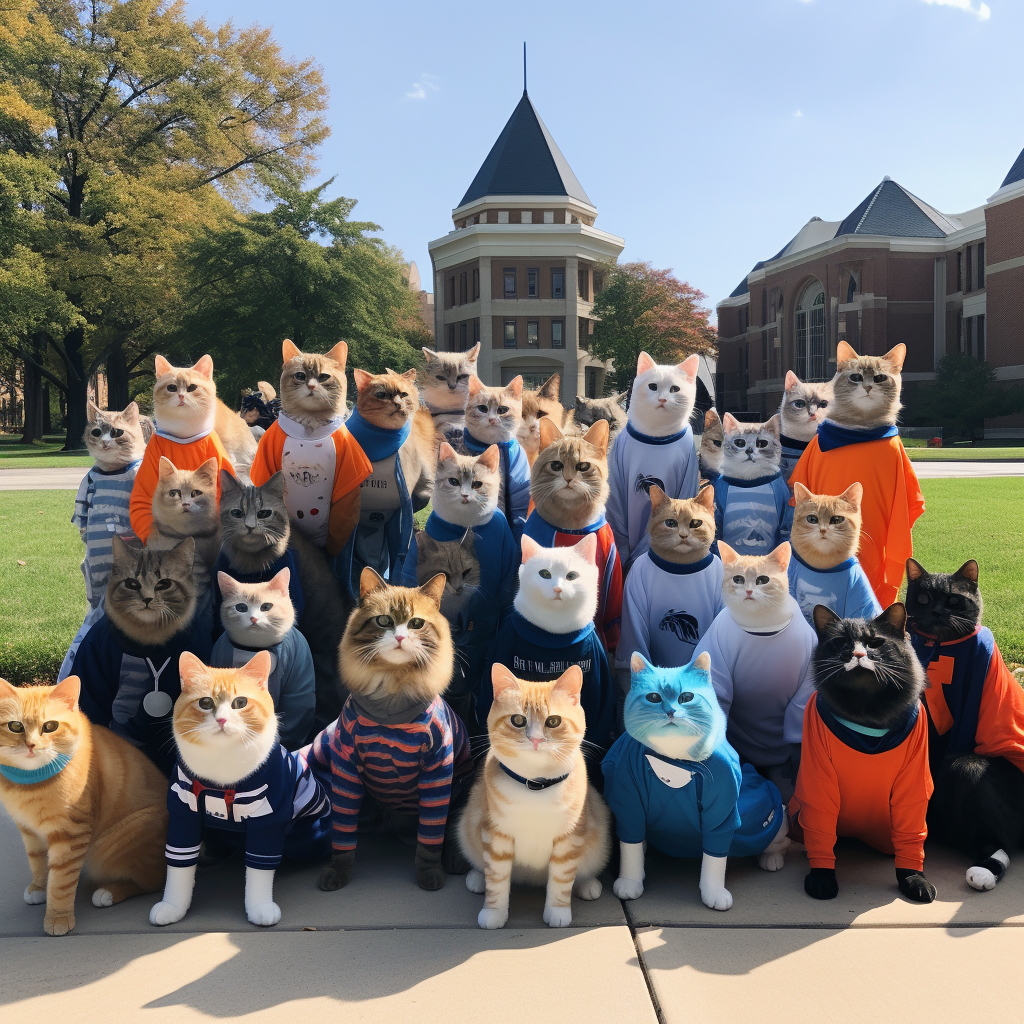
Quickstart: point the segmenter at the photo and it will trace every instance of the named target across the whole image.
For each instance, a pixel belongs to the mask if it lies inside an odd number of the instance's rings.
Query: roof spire
[[[526,43],[524,40],[523,47],[523,62],[524,84],[524,95],[527,95],[527,64]]]

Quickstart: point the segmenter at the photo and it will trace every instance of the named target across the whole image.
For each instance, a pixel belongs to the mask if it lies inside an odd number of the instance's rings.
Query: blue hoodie
[[[802,560],[794,550],[788,569],[790,595],[796,600],[805,619],[813,626],[813,608],[818,604],[826,606],[842,618],[872,619],[881,614],[882,609],[858,560],[853,556],[828,569],[815,569]]]
[[[518,441],[514,438],[509,441],[496,443],[500,453],[501,485],[499,499],[499,506],[505,515],[517,545],[520,541],[529,511],[531,473],[528,458]],[[463,443],[467,452],[475,456],[482,454],[490,445],[477,440],[467,430],[463,435]]]

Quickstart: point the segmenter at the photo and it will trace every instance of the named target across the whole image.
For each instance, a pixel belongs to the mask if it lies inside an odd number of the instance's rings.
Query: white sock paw
[[[32,905],[37,905],[45,903],[46,899],[46,890],[33,890],[26,888],[24,892],[24,899],[27,904]]]
[[[472,868],[466,875],[466,885],[469,891],[478,894],[483,894],[486,888],[484,872]]]
[[[480,928],[491,930],[502,928],[506,923],[508,915],[507,909],[502,910],[496,909],[492,909],[483,907],[478,915],[478,924]]]
[[[596,878],[579,879],[578,877],[574,884],[573,891],[579,898],[586,900],[596,900],[601,896],[603,889],[602,883]]]
[[[977,866],[971,866],[966,873],[966,881],[973,888],[980,891],[987,891],[993,889],[996,885],[998,880],[992,871],[986,868]]]
[[[104,888],[97,888],[92,895],[92,902],[95,907],[109,907],[114,905],[113,895],[110,891]]]
[[[571,907],[566,907],[546,906],[544,911],[543,918],[544,922],[551,927],[556,928],[562,928],[567,927],[571,924],[572,916]]]
[[[281,915],[280,908],[274,901],[245,907],[248,919],[252,924],[263,927],[276,925],[280,921]]]
[[[760,868],[766,871],[773,872],[780,870],[784,867],[785,857],[784,853],[767,850],[759,855],[758,862]]]
[[[631,900],[639,898],[644,893],[644,885],[643,881],[624,877],[619,877],[613,884],[613,891],[616,897],[622,899]]]
[[[188,908],[182,908],[166,901],[161,901],[153,906],[150,913],[150,923],[157,926],[163,926],[178,922],[185,916]]]
[[[733,904],[733,896],[726,888],[701,887],[701,898],[705,905],[711,909],[722,911],[730,909]]]

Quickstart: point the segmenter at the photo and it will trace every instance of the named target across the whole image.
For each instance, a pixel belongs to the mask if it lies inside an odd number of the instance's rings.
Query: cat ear
[[[819,604],[814,606],[812,613],[813,623],[816,631],[819,637],[823,635],[825,631],[835,623],[843,620],[830,608],[824,605]]]
[[[719,553],[724,565],[729,565],[735,563],[741,555],[719,538],[718,545]]]
[[[371,380],[373,375],[363,369],[357,368],[353,368],[353,374],[357,390],[360,395],[368,385]]]
[[[65,705],[72,711],[78,710],[78,705],[81,689],[80,677],[71,674],[55,686],[48,695],[48,700],[52,700]]]
[[[682,372],[691,383],[695,382],[699,366],[699,355],[693,354],[682,362],[678,364],[676,368]]]
[[[11,699],[17,699],[19,695],[18,688],[14,686],[5,679],[0,676],[0,700]]]
[[[212,357],[208,354],[204,354],[192,368],[193,372],[206,379],[213,380],[213,373],[214,365]]]
[[[792,549],[789,542],[784,542],[780,544],[767,556],[770,561],[774,561],[782,571],[787,571],[791,557]]]
[[[432,601],[439,609],[446,582],[446,575],[441,571],[433,576],[417,589]]]
[[[194,478],[198,477],[201,481],[205,480],[208,486],[213,487],[216,483],[218,471],[218,461],[216,457],[211,457],[194,471]]]
[[[710,672],[711,658],[709,652],[704,651],[692,662],[692,667],[703,672]]]
[[[545,416],[540,419],[539,428],[540,448],[542,450],[561,439],[564,435],[560,429],[550,416]]]
[[[623,391],[612,396],[613,400],[624,409],[625,409],[629,396],[629,391]]]
[[[589,563],[596,566],[597,562],[597,533],[585,534],[572,548],[575,553],[583,558]]]
[[[863,498],[863,485],[859,482],[853,482],[839,497],[843,500],[859,509]]]
[[[283,500],[286,488],[286,479],[283,471],[278,471],[265,482],[260,489],[269,493],[280,500]]]
[[[236,495],[241,493],[243,488],[241,484],[233,474],[226,469],[222,468],[219,473],[219,477],[222,496],[222,504],[228,501],[233,501]]]
[[[663,503],[668,499],[667,494],[656,484],[650,485],[649,495],[652,509],[652,513]]]
[[[906,606],[900,602],[895,602],[883,611],[879,616],[874,619],[874,622],[886,625],[902,633],[905,632],[907,617]]]
[[[139,425],[139,408],[137,402],[131,401],[121,414],[129,424],[135,425]]]
[[[543,384],[537,392],[538,396],[554,400],[558,400],[560,392],[560,386],[561,374],[556,372],[549,377]]]
[[[510,381],[508,385],[506,385],[505,390],[512,393],[515,398],[521,399],[523,388],[523,379],[521,375],[518,375]]]
[[[701,489],[694,500],[708,511],[713,514],[715,506],[714,489],[710,484]]]
[[[976,560],[971,559],[966,562],[952,575],[965,580],[973,584],[977,585],[979,576],[979,567]]]
[[[360,601],[370,594],[387,587],[387,583],[371,566],[365,566],[362,570],[360,576]]]
[[[633,675],[639,675],[645,673],[654,666],[638,651],[634,651],[631,656],[630,661],[630,670]]]
[[[882,359],[891,365],[897,374],[901,373],[906,356],[907,348],[905,344],[899,343],[887,352]]]
[[[217,571],[217,583],[223,597],[228,598],[235,593],[239,586],[239,583],[227,573],[223,571]]]
[[[642,374],[653,368],[657,365],[651,356],[646,351],[641,351],[638,358],[637,365],[637,376]]]
[[[289,595],[290,573],[290,569],[286,566],[273,576],[268,584],[271,590],[284,596]]]
[[[906,570],[908,581],[913,582],[928,574],[920,563],[911,557],[906,560]]]
[[[158,476],[161,481],[177,474],[177,469],[171,461],[171,460],[164,456],[160,456],[159,463]]]
[[[711,408],[706,411],[704,419],[704,429],[706,431],[717,425],[721,425],[722,421],[718,413],[714,408]]]
[[[519,681],[507,667],[499,663],[495,662],[492,666],[491,677],[493,692],[493,696],[495,701],[508,689],[512,688],[520,690]]]
[[[837,366],[841,366],[844,363],[857,359],[858,355],[854,349],[845,341],[839,341],[837,345]]]
[[[89,400],[87,403],[87,422],[91,424],[96,422],[100,414],[100,410],[96,404]]]
[[[734,431],[740,428],[740,423],[730,412],[726,412],[721,420],[725,431]]]
[[[446,441],[442,441],[439,448],[438,455],[438,459],[439,463],[454,459],[456,455],[455,451],[451,445]]]
[[[179,657],[179,674],[182,694],[199,684],[208,677],[208,668],[197,656],[188,651],[183,651]]]
[[[167,552],[166,557],[172,564],[176,565],[182,574],[192,578],[195,555],[195,539],[189,536]]]
[[[257,386],[265,401],[271,402],[277,399],[277,391],[269,382],[261,380],[257,382]]]
[[[781,420],[779,414],[775,414],[764,423],[764,428],[777,439],[779,439],[781,434]]]
[[[556,680],[552,689],[552,693],[558,693],[572,700],[573,704],[578,704],[583,684],[583,676],[582,669],[577,665],[572,665]]]
[[[484,386],[481,380],[474,374],[469,376],[468,391],[469,395],[472,396],[483,390]]]
[[[290,361],[295,358],[299,358],[303,355],[296,345],[289,339],[282,340],[282,355],[283,363],[287,364]]]
[[[114,566],[122,565],[128,560],[131,555],[131,550],[124,540],[116,532],[111,536],[112,550],[112,559]]]
[[[422,351],[424,358],[428,361],[437,358],[437,353],[433,350],[426,347],[422,347],[421,351]]]
[[[474,346],[465,353],[465,358],[471,362],[476,362],[481,348],[481,343],[477,342]]]
[[[155,355],[155,376],[159,378],[173,371],[173,368],[167,359],[160,355]]]
[[[344,372],[347,361],[348,353],[348,344],[344,341],[340,341],[326,353],[326,357],[337,363]]]
[[[239,671],[261,689],[266,691],[273,663],[270,651],[266,650],[261,650],[250,659]]]
[[[417,375],[417,371],[415,368],[411,368],[401,375],[403,379],[409,380],[411,382],[415,382]]]
[[[787,370],[787,371],[784,383],[784,390],[788,392],[790,390],[801,383],[801,382],[797,375],[791,370]]]
[[[574,404],[576,409],[582,409],[586,407],[585,399],[578,395],[574,399]]]
[[[496,444],[492,444],[476,459],[477,463],[483,465],[491,472],[495,472],[499,468],[500,462],[500,450]]]
[[[794,482],[794,494],[796,503],[801,503],[808,500],[813,497],[812,493],[805,485],[798,481]]]
[[[602,457],[606,455],[609,437],[609,425],[607,420],[603,419],[598,419],[583,436],[583,439],[598,449]]]
[[[522,561],[525,562],[539,554],[545,549],[531,537],[524,533],[521,538]]]

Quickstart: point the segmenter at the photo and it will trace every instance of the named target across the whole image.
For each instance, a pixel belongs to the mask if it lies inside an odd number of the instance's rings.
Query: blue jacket
[[[501,628],[488,653],[484,670],[480,675],[477,693],[477,715],[480,725],[484,725],[493,700],[491,666],[496,663],[504,664],[516,677],[529,681],[554,681],[571,665],[578,665],[584,674],[581,701],[587,724],[585,738],[604,749],[608,748],[614,736],[617,701],[605,650],[592,622],[574,634],[554,634],[543,630],[529,622],[514,610],[508,620]]]
[[[815,569],[802,560],[794,550],[788,569],[790,594],[796,600],[805,619],[813,626],[813,608],[819,604],[826,606],[842,618],[871,619],[881,614],[882,609],[858,560],[854,556],[828,569]]]
[[[717,537],[743,555],[764,555],[789,538],[792,524],[792,510],[789,505],[790,493],[787,483],[780,473],[751,480],[739,480],[721,476],[714,480],[716,529]]]
[[[510,526],[517,545],[520,541],[529,511],[531,473],[528,458],[518,441],[514,438],[497,444],[500,454],[501,486],[499,504]],[[476,456],[481,454],[490,446],[475,439],[467,430],[463,435],[463,443],[468,453]]]

